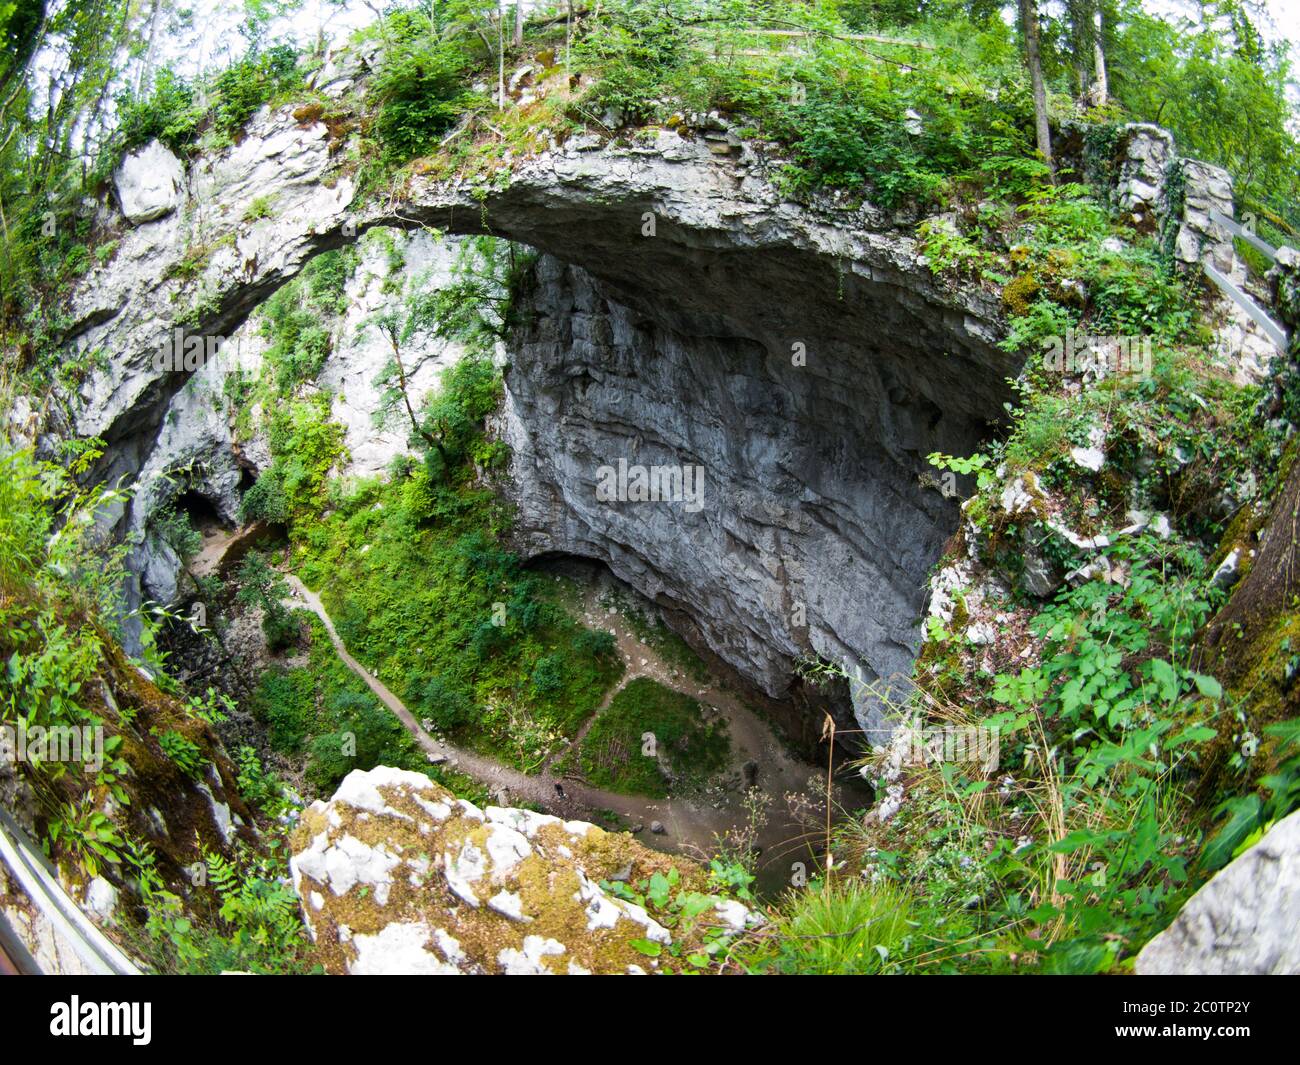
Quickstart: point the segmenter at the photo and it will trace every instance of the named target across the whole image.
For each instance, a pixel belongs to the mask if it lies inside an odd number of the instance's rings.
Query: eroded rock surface
[[[306,810],[295,836],[291,870],[307,925],[329,972],[359,974],[625,974],[652,971],[659,963],[631,945],[635,941],[668,947],[674,935],[637,904],[612,896],[599,885],[604,878],[637,880],[667,867],[666,857],[590,824],[512,808],[479,808],[415,772],[380,767],[349,774],[329,803],[317,802]],[[708,927],[736,932],[759,919],[735,901],[720,899],[691,929],[695,945]]]
[[[1218,873],[1189,900],[1171,926],[1150,941],[1139,954],[1135,965],[1139,974],[1237,975],[1300,974],[1300,811],[1275,824],[1259,841]]]
[[[130,223],[139,225],[156,220],[174,211],[180,203],[185,180],[185,170],[180,160],[155,139],[138,150],[125,156],[114,175],[114,184],[123,213]]]

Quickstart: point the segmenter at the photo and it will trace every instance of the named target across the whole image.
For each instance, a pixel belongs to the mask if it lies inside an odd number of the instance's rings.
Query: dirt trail
[[[611,811],[630,824],[646,826],[642,841],[658,848],[704,857],[717,853],[717,839],[747,823],[743,788],[737,786],[708,795],[659,799],[631,796],[597,788],[569,776],[558,776],[552,768],[557,758],[582,739],[596,714],[581,729],[569,746],[550,756],[537,774],[526,774],[489,757],[429,735],[401,700],[347,651],[319,597],[293,575],[285,575],[295,598],[287,605],[305,604],[322,622],[339,657],[403,723],[431,759],[477,779],[505,804],[528,800],[565,819],[600,820],[602,811]],[[757,786],[770,800],[768,819],[753,843],[763,852],[764,864],[781,861],[780,872],[792,861],[806,859],[805,832],[789,813],[786,793],[821,789],[816,768],[789,757],[765,725],[732,693],[711,683],[696,684],[635,635],[621,614],[601,610],[594,591],[584,604],[588,624],[612,629],[628,668],[622,683],[602,702],[602,710],[618,690],[637,676],[647,676],[697,699],[726,718],[732,747],[732,769],[737,772],[746,761],[757,765]],[[658,820],[665,828],[663,835],[651,835],[647,827]]]

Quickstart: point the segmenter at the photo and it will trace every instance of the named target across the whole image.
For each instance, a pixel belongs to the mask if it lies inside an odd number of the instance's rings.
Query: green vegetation
[[[206,761],[199,746],[183,734],[174,729],[168,729],[163,731],[154,731],[163,753],[174,762],[186,776],[199,781],[202,777]]]
[[[271,346],[261,378],[227,387],[233,409],[248,410],[254,397],[265,407],[273,462],[242,499],[242,517],[286,525],[293,571],[319,592],[348,648],[431,727],[525,769],[535,768],[590,716],[623,669],[611,640],[575,625],[544,579],[528,572],[500,544],[509,516],[480,480],[503,465],[504,447],[486,440],[482,424],[501,399],[501,376],[489,357],[496,340],[509,328],[511,297],[526,261],[504,242],[486,239],[471,243],[458,263],[451,284],[435,290],[420,276],[403,286],[396,309],[362,324],[385,337],[393,356],[381,372],[381,420],[405,423],[418,456],[398,459],[386,480],[347,482],[333,475],[343,453],[340,427],[329,419],[331,397],[308,386],[327,350],[338,298],[356,261],[340,254],[277,295],[262,321]],[[309,773],[322,781],[331,778],[330,740],[306,747],[310,738],[340,730],[333,718],[361,707],[334,703],[333,693],[316,693],[328,721],[312,722],[306,711],[305,677],[264,680],[262,701],[277,744],[309,757]],[[279,604],[286,591],[262,558],[253,553],[240,568],[240,601],[262,608],[272,649],[292,643],[300,628]],[[442,374],[440,387],[429,395],[414,395],[407,347],[417,332],[458,340],[468,354]]]
[[[281,399],[292,394],[298,386],[316,378],[331,350],[331,319],[346,309],[345,286],[356,265],[357,254],[354,248],[322,253],[310,261],[299,276],[272,295],[259,309],[262,335],[271,342],[264,355],[269,372],[271,390],[264,398]]]
[[[282,754],[305,756],[305,777],[317,794],[329,795],[348,772],[383,765],[422,771],[428,766],[409,733],[335,653],[322,624],[314,615],[304,613],[302,620],[310,623],[309,663],[289,669],[272,665],[261,677],[254,700],[254,713],[267,724],[271,747]]]
[[[650,876],[632,883],[603,880],[600,885],[607,893],[643,908],[663,927],[671,930],[673,942],[667,945],[648,939],[633,940],[631,946],[648,958],[657,959],[669,972],[702,973],[727,960],[737,936],[733,930],[717,925],[711,918],[721,897],[754,901],[748,889],[754,878],[738,866],[724,864],[715,860],[711,865],[707,879],[695,874],[690,881],[704,880],[703,884],[688,882],[675,866],[653,872]]]
[[[173,502],[158,508],[151,516],[151,524],[154,531],[173,548],[181,559],[187,562],[197,554],[202,545],[202,536],[193,526],[188,515],[183,512],[177,512]]]
[[[239,585],[238,600],[246,606],[260,608],[263,612],[262,627],[269,649],[274,652],[285,649],[297,640],[301,632],[300,624],[283,601],[288,594],[288,585],[270,565],[261,553],[254,551],[248,554],[241,564],[237,576]]]
[[[773,927],[742,942],[732,953],[732,960],[740,962],[748,972],[790,975],[869,975],[898,971],[902,955],[922,941],[905,896],[887,885],[872,887],[857,881],[830,881],[792,894],[783,904]]]
[[[182,699],[154,645],[157,621],[151,612],[129,614],[121,601],[124,547],[104,544],[91,516],[123,500],[121,491],[79,489],[75,481],[100,454],[97,442],[85,441],[66,449],[67,467],[35,461],[29,452],[0,443],[0,655],[7,665],[0,673],[0,724],[9,729],[103,728],[103,764],[31,759],[15,762],[20,785],[36,802],[40,841],[71,883],[102,875],[137,894],[140,904],[120,907],[116,925],[135,953],[158,971],[215,973],[227,969],[262,972],[301,971],[307,940],[272,828],[265,829],[263,854],[242,846],[231,859],[220,852],[226,846],[214,825],[160,841],[156,849],[142,841],[156,832],[147,807],[158,804],[174,817],[169,801],[183,803],[184,780],[201,780],[224,755],[211,729],[232,706],[214,690]],[[277,814],[285,808],[280,786],[245,752],[239,783],[256,783],[256,803]],[[126,624],[141,625],[146,660],[131,661],[118,644]],[[191,877],[196,850],[212,880],[208,886],[187,883],[185,898],[165,886]]]
[[[467,90],[465,76],[470,64],[459,43],[440,37],[435,20],[421,11],[400,12],[387,20],[384,36],[385,58],[370,88],[371,101],[379,113],[374,130],[384,162],[402,162],[433,150],[440,138],[469,106],[482,101]]]
[[[1041,606],[1017,588],[996,603],[1024,625],[1026,658],[1009,642],[990,675],[979,669],[964,636],[960,601],[950,628],[933,618],[915,677],[924,695],[911,708],[927,725],[977,725],[998,730],[1002,752],[995,780],[968,763],[936,763],[910,771],[906,802],[890,822],[845,827],[835,848],[874,881],[907,890],[914,920],[929,930],[923,971],[1000,971],[1031,967],[1054,972],[1097,972],[1122,967],[1207,875],[1265,822],[1296,805],[1285,768],[1264,784],[1272,798],[1240,797],[1244,759],[1224,753],[1267,722],[1249,692],[1229,692],[1193,665],[1195,636],[1225,598],[1209,578],[1235,512],[1219,503],[1224,486],[1276,485],[1281,438],[1253,416],[1262,391],[1235,385],[1214,362],[1187,286],[1166,271],[1157,244],[1127,235],[1132,251],[1102,247],[1116,231],[1108,212],[1080,187],[1062,186],[1030,198],[1004,237],[986,229],[969,243],[1011,262],[1021,278],[1003,290],[1012,325],[1005,346],[1029,354],[1008,434],[968,460],[932,455],[935,465],[977,479],[962,550],[973,545],[983,564],[1018,586],[1030,553],[1039,552],[1059,574],[1093,559],[1053,530],[1065,525],[1086,535],[1125,527],[1136,504],[1168,515],[1171,529],[1116,538],[1105,552],[1110,568],[1067,585]],[[1080,372],[1046,358],[1066,331],[1154,338],[1148,373],[1138,365],[1079,387]],[[1070,456],[1071,448],[1092,443],[1106,451],[1102,470],[1084,471]],[[1029,506],[1011,515],[1002,503],[1003,488],[1019,475]],[[1217,812],[1227,816],[1215,842],[1204,848]]]
[[[262,52],[251,50],[226,68],[196,84],[183,79],[166,67],[157,72],[149,92],[138,95],[126,89],[117,98],[120,117],[115,146],[115,156],[104,169],[107,173],[122,155],[156,138],[181,155],[196,147],[203,137],[203,147],[211,149],[230,142],[262,105],[288,99],[288,93],[301,85],[297,51],[289,46],[279,45]]]
[[[554,602],[546,581],[522,569],[517,559],[499,546],[493,531],[504,520],[490,494],[468,483],[468,468],[457,468],[455,485],[438,482],[425,464],[406,464],[389,483],[364,483],[339,499],[329,515],[308,526],[292,525],[294,567],[308,583],[317,586],[346,646],[418,714],[456,739],[491,752],[522,768],[533,768],[591,714],[622,671],[622,662],[605,642],[582,639],[584,631]]]
[[[694,699],[665,687],[647,677],[637,677],[618,692],[588,730],[576,758],[584,777],[595,785],[617,792],[663,798],[671,793],[679,795],[700,788],[727,766],[729,747],[724,721],[704,722],[702,706]]]
[[[146,958],[153,972],[167,974],[219,975],[223,972],[247,972],[257,974],[304,974],[319,970],[305,961],[311,944],[301,919],[298,899],[289,879],[286,857],[273,839],[266,855],[256,854],[241,846],[232,860],[209,848],[201,851],[201,866],[210,892],[218,904],[214,918],[200,923],[190,916],[180,896],[166,889],[152,850],[146,845],[135,845],[128,856],[146,915],[143,928],[126,932],[140,957]]]
[[[1122,121],[1157,120],[1175,131],[1180,150],[1231,169],[1239,207],[1274,244],[1300,227],[1300,168],[1285,51],[1267,45],[1240,0],[1211,0],[1187,23],[1151,16],[1134,0],[1059,5],[1041,18],[1046,99],[1035,108],[1016,30],[985,0],[608,2],[582,20],[571,43],[556,22],[509,46],[482,5],[435,2],[392,14],[364,33],[384,45],[367,97],[299,107],[300,121],[325,120],[334,150],[356,124],[344,166],[370,195],[421,173],[505,182],[511,161],[584,129],[628,146],[664,127],[696,135],[699,114],[716,110],[770,159],[789,196],[873,203],[911,226],[936,276],[1000,293],[1009,321],[1005,350],[1026,357],[1005,434],[972,456],[932,455],[935,466],[976,479],[960,543],[1009,589],[990,593],[1010,623],[995,645],[975,652],[963,632],[968,602],[928,626],[911,710],[926,724],[996,727],[1003,743],[996,775],[959,762],[912,767],[895,817],[846,821],[832,843],[841,868],[778,906],[771,931],[751,938],[733,955],[753,972],[1121,971],[1199,883],[1300,803],[1296,724],[1275,692],[1299,670],[1291,618],[1275,619],[1258,670],[1242,684],[1222,683],[1194,653],[1198,633],[1227,596],[1211,575],[1282,481],[1284,440],[1260,389],[1238,387],[1214,360],[1195,282],[1173,273],[1170,232],[1138,234],[1085,179],[1109,174]],[[512,329],[512,297],[528,263],[512,246],[485,237],[439,292],[415,278],[397,311],[366,323],[389,342],[380,418],[407,426],[416,457],[398,461],[386,481],[342,481],[343,433],[315,379],[328,356],[354,253],[323,254],[262,309],[267,365],[257,380],[232,376],[226,394],[243,438],[261,409],[274,461],[243,500],[244,517],[286,527],[291,567],[320,592],[350,649],[438,731],[533,770],[586,722],[622,672],[613,642],[572,622],[550,586],[503,547],[510,520],[490,489],[507,456],[482,430],[501,393],[490,349]],[[182,784],[217,764],[215,699],[178,700],[147,616],[123,614],[121,552],[97,538],[95,516],[122,502],[121,492],[80,490],[100,445],[70,443],[60,465],[0,446],[0,723],[106,727],[108,760],[91,775],[56,762],[24,764],[50,854],[81,877],[129,869],[145,906],[140,953],[165,971],[300,969],[304,938],[279,854],[216,854],[211,840],[144,848],[130,779]],[[98,351],[67,353],[72,286],[116,253],[93,202],[122,153],[157,137],[182,154],[232,143],[258,108],[301,93],[301,57],[266,42],[255,9],[244,56],[188,81],[127,49],[138,10],[118,0],[0,6],[0,381],[58,405],[104,363]],[[264,556],[251,554],[239,572],[241,603],[262,610],[270,648],[306,647],[307,664],[274,666],[260,678],[254,703],[276,752],[303,760],[309,787],[327,793],[350,769],[387,763],[431,773],[409,736],[337,657],[314,616],[306,626],[282,605],[286,585]],[[570,757],[594,784],[657,797],[701,786],[727,763],[728,739],[693,700],[640,678],[618,693]],[[1069,330],[1151,340],[1150,372],[1088,380],[1049,361]],[[668,927],[688,927],[710,904],[667,874],[607,888],[646,906]],[[470,348],[431,397],[413,394],[412,340],[429,332]],[[548,93],[531,104],[489,100],[469,86],[531,60]],[[1169,520],[1110,542],[1104,572],[1059,529],[1112,534],[1138,505]],[[249,748],[237,763],[239,785],[264,816],[283,811],[284,791]],[[212,887],[185,900],[164,888],[198,846]],[[157,513],[152,530],[188,558],[197,534],[174,507]],[[170,277],[198,279],[221,243],[197,239]],[[1076,578],[1044,599],[1026,591],[1032,562]],[[54,95],[40,83],[35,55],[48,44],[66,65]],[[1046,108],[1062,151],[1049,160],[1033,127]],[[118,645],[126,624],[143,627],[141,662],[128,661]],[[715,862],[714,877],[745,898],[747,872]],[[1029,505],[1012,514],[1001,492],[1018,477]],[[1103,469],[1083,470],[1070,452],[1103,447]],[[1094,45],[1107,57],[1110,99],[1103,90]],[[257,200],[244,221],[266,217],[272,205]],[[717,951],[683,959],[702,971]]]

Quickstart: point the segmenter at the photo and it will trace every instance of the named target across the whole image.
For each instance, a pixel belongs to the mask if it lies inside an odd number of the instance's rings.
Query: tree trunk
[[[514,29],[513,42],[514,47],[519,48],[523,46],[525,17],[523,0],[516,0],[515,7]]]
[[[1032,83],[1037,147],[1054,175],[1054,165],[1052,153],[1050,128],[1048,119],[1046,90],[1042,70],[1037,0],[1019,0],[1020,15],[1025,39],[1026,56]]]
[[[1105,106],[1109,99],[1108,76],[1104,47],[1104,30],[1105,26],[1103,4],[1098,0],[1094,26],[1094,62],[1095,84],[1095,101],[1097,106]]]
[[[136,85],[136,96],[139,97],[149,90],[156,48],[157,36],[161,13],[161,0],[153,0],[153,6],[149,21],[148,35],[144,54]]]

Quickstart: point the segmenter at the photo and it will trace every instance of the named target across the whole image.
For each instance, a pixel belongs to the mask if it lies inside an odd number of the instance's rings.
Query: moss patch
[[[616,695],[585,736],[577,758],[583,775],[592,783],[617,792],[658,797],[699,788],[727,765],[730,746],[723,720],[706,722],[703,708],[697,700],[667,688],[647,677],[635,678]]]

